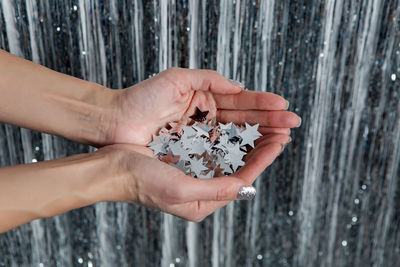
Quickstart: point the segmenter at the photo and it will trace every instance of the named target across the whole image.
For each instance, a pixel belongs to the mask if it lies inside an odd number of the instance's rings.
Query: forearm
[[[36,219],[41,218],[54,216],[79,207],[87,206],[97,202],[108,201],[118,201],[115,179],[116,172],[114,172],[110,166],[111,160],[107,154],[101,151],[97,151],[89,154],[82,154],[62,159],[30,164],[21,165],[10,167],[0,168],[0,232],[4,232],[12,228]]]
[[[112,114],[116,99],[113,91],[97,84],[89,82],[59,73],[34,63],[14,56],[0,49],[0,121],[39,131],[57,135],[79,142],[99,146],[107,144]]]

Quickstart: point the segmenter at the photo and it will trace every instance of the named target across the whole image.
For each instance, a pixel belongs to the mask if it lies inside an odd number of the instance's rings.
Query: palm
[[[258,123],[269,133],[287,133],[287,127],[292,127],[298,125],[298,117],[292,113],[283,111],[287,103],[280,96],[268,93],[259,93],[248,91],[243,91],[215,72],[200,70],[173,69],[165,71],[126,90],[123,90],[120,96],[120,104],[119,111],[115,119],[116,123],[113,143],[129,143],[141,145],[145,145],[151,141],[153,135],[157,134],[159,129],[166,126],[170,122],[183,121],[194,113],[196,108],[209,111],[208,118],[217,117],[217,121],[226,122],[244,123],[246,121],[253,124]],[[286,128],[280,132],[275,128]],[[272,127],[276,130],[265,129]]]
[[[151,141],[152,135],[156,134],[160,128],[164,127],[170,122],[180,121],[192,115],[197,105],[203,110],[214,111],[215,115],[216,105],[211,93],[205,92],[187,90],[187,92],[182,94],[177,92],[182,89],[168,81],[154,80],[150,79],[126,91],[126,102],[131,101],[126,104],[126,109],[123,116],[126,123],[120,126],[120,138],[126,138],[127,143],[132,143],[144,145]]]

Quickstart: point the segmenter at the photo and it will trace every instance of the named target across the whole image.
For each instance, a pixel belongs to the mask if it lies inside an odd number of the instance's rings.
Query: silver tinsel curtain
[[[72,0],[56,1],[34,0],[0,0],[0,48],[58,71],[118,89],[137,83],[171,66],[214,69],[227,77],[241,81],[250,89],[280,93],[290,101],[290,109],[303,117],[303,126],[292,131],[293,141],[282,155],[256,182],[258,194],[254,201],[236,202],[210,216],[203,223],[192,224],[159,212],[132,205],[117,203],[103,203],[70,212],[54,218],[39,220],[0,235],[0,266],[281,266],[397,266],[400,261],[400,195],[399,191],[400,137],[400,0],[293,0],[216,1],[176,0],[138,1]],[[91,151],[90,147],[45,134],[0,124],[0,165],[4,166],[46,160]]]

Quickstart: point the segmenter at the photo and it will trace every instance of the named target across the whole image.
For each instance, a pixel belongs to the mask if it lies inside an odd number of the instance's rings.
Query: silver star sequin
[[[244,127],[238,126],[231,122],[226,124],[218,123],[217,126],[215,118],[208,120],[195,117],[198,119],[186,126],[181,122],[177,123],[173,122],[170,123],[170,130],[163,128],[159,131],[159,136],[154,136],[152,142],[147,145],[153,150],[153,155],[184,172],[184,173],[200,178],[211,178],[215,176],[226,175],[232,174],[239,168],[245,164],[243,158],[246,154],[246,144],[254,148],[254,141],[262,135],[257,130],[259,124],[252,126],[246,123]],[[204,110],[204,114],[208,113]]]

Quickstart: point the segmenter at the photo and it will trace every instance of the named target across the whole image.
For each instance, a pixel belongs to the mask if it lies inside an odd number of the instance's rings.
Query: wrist
[[[135,166],[140,163],[136,153],[133,152],[129,149],[132,145],[123,145],[117,144],[103,147],[95,152],[101,154],[105,161],[100,165],[108,167],[105,171],[109,173],[96,182],[102,187],[106,188],[97,191],[104,191],[109,190],[107,194],[101,194],[96,198],[96,202],[102,202],[106,201],[121,202],[137,203],[136,199],[137,181],[135,174],[136,170]]]
[[[148,168],[155,167],[149,163],[149,159],[152,155],[152,152],[147,148],[142,146],[122,144],[116,144],[114,145],[106,146],[96,151],[99,152],[104,153],[108,159],[106,165],[111,174],[109,182],[108,187],[112,188],[113,193],[109,193],[108,195],[113,196],[112,199],[103,199],[100,201],[106,201],[125,202],[137,204],[143,204],[146,200],[146,195],[142,193],[145,193],[152,189],[147,187],[148,190],[143,190],[145,178],[144,180],[143,175],[144,173],[146,178],[148,175]],[[150,185],[152,183],[148,181]]]
[[[48,166],[48,177],[52,177],[51,173],[58,173],[58,177],[54,183],[56,186],[49,195],[54,195],[54,199],[43,206],[39,206],[38,213],[41,217],[49,217],[57,215],[70,210],[87,206],[100,202],[113,201],[119,201],[120,197],[120,191],[118,183],[116,183],[118,174],[110,161],[113,161],[109,154],[99,150],[91,153],[78,155],[63,159],[63,163],[59,164],[55,161],[49,163],[55,167]]]
[[[117,111],[120,92],[117,90],[110,89],[93,82],[89,82],[84,86],[88,96],[81,99],[83,103],[80,108],[80,115],[81,113],[79,135],[75,140],[97,147],[101,147],[107,145],[112,144],[114,128],[116,123],[115,119]]]
[[[3,232],[14,227],[36,219],[54,216],[61,214],[70,210],[90,205],[98,202],[107,201],[119,201],[121,192],[116,179],[115,168],[110,168],[110,160],[114,160],[108,154],[98,151],[87,154],[80,154],[66,158],[36,163],[0,168],[0,232]]]
[[[77,185],[74,190],[76,196],[81,196],[85,203],[85,206],[100,202],[111,201],[119,201],[121,192],[120,186],[118,182],[119,173],[117,164],[113,163],[116,161],[111,154],[101,150],[97,150],[97,151],[84,155],[80,163],[80,177],[76,182]]]

